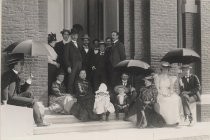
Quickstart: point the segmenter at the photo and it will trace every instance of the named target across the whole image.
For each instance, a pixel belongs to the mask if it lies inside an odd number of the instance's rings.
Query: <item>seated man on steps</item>
[[[28,80],[22,86],[20,83],[21,81],[20,76],[22,69],[24,56],[21,52],[20,54],[12,54],[10,55],[10,59],[8,60],[9,70],[2,75],[1,84],[2,103],[5,104],[9,104],[19,106],[33,107],[33,114],[34,120],[36,124],[38,127],[42,126],[46,126],[49,124],[44,123],[43,118],[44,117],[41,112],[41,107],[38,102],[35,101],[32,93],[28,91],[28,89],[32,81],[32,76],[30,76]]]
[[[188,65],[184,65],[180,68],[182,68],[182,71],[183,77],[181,77],[179,83],[180,81],[180,92],[181,90],[180,96],[182,101],[183,107],[185,118],[185,119],[190,121],[190,124],[193,120],[193,119],[191,111],[190,104],[201,101],[200,94],[200,83],[198,77],[195,75],[190,73],[190,70],[192,67]]]

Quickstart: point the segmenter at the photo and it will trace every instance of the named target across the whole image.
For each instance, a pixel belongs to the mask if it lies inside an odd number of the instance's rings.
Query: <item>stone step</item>
[[[105,121],[99,122],[101,121],[87,122],[83,122],[68,124],[53,124],[49,126],[45,127],[34,127],[33,134],[35,135],[48,134],[61,133],[78,132],[94,131],[98,131],[114,129],[121,129],[132,128],[134,127],[133,123],[126,121],[118,120],[120,121]]]
[[[44,118],[45,122],[52,124],[66,124],[77,123],[81,121],[79,120],[72,115],[68,115],[54,114],[48,114],[47,116],[46,114]],[[113,113],[109,115],[109,120],[115,120],[115,118],[116,118],[114,113]],[[125,113],[120,113],[119,116],[120,120],[123,120],[124,114]]]

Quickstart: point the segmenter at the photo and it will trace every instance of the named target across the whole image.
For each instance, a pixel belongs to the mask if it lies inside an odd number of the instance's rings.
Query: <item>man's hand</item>
[[[71,73],[71,67],[68,67],[67,70],[68,73]]]
[[[131,92],[135,91],[135,88],[133,87],[131,87]]]
[[[183,95],[187,95],[191,93],[190,91],[183,91],[182,93]]]
[[[92,70],[95,70],[97,68],[94,66],[92,66]]]

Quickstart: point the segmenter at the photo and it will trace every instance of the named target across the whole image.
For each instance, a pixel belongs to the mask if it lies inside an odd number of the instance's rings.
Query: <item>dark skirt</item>
[[[98,120],[98,116],[93,112],[94,100],[94,98],[92,97],[86,98],[88,97],[81,97],[77,99],[77,101],[72,107],[70,111],[70,114],[75,116],[78,119],[82,121],[89,121]]]

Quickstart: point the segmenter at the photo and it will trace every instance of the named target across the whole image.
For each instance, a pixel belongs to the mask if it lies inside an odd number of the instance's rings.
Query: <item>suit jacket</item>
[[[91,67],[94,66],[96,67],[96,71],[99,72],[105,73],[105,66],[106,62],[105,64],[106,59],[105,61],[106,57],[105,59],[105,54],[100,54],[100,50],[97,54],[92,53],[94,54],[92,55],[90,65]]]
[[[2,81],[5,81],[1,83],[1,90],[2,96],[2,100],[8,100],[8,102],[12,100],[16,100],[17,101],[17,105],[23,105],[24,107],[24,103],[28,104],[27,102],[31,103],[32,99],[26,99],[26,97],[17,96],[21,93],[24,92],[29,89],[30,83],[29,85],[26,81],[25,84],[21,85],[20,84],[20,79],[17,74],[15,74],[13,70],[10,70],[6,72],[2,75]]]
[[[189,96],[192,96],[197,94],[200,90],[201,89],[199,80],[197,76],[195,75],[190,75],[189,80],[189,82],[188,82],[186,77],[182,77],[182,79],[183,87],[181,87],[181,91],[190,91],[191,92]]]
[[[78,63],[82,65],[82,56],[80,50],[81,45],[80,47],[78,42],[78,48],[76,47],[72,41],[68,42],[70,43],[65,44],[64,51],[64,55],[65,65],[67,69],[69,67],[74,68]]]
[[[57,61],[60,65],[62,69],[65,69],[64,56],[64,46],[65,46],[63,42],[64,41],[59,41],[61,42],[57,42],[55,45],[54,49],[55,51],[58,55]]]
[[[112,45],[110,55],[110,59],[109,59],[113,67],[121,61],[125,60],[126,58],[125,52],[125,48],[123,44],[120,42],[118,41]]]
[[[93,49],[89,46],[88,45],[89,49],[87,53],[86,52],[83,46],[82,48],[81,46],[80,50],[82,57],[82,68],[83,68],[88,71],[90,71],[90,64],[91,58],[93,54]]]

